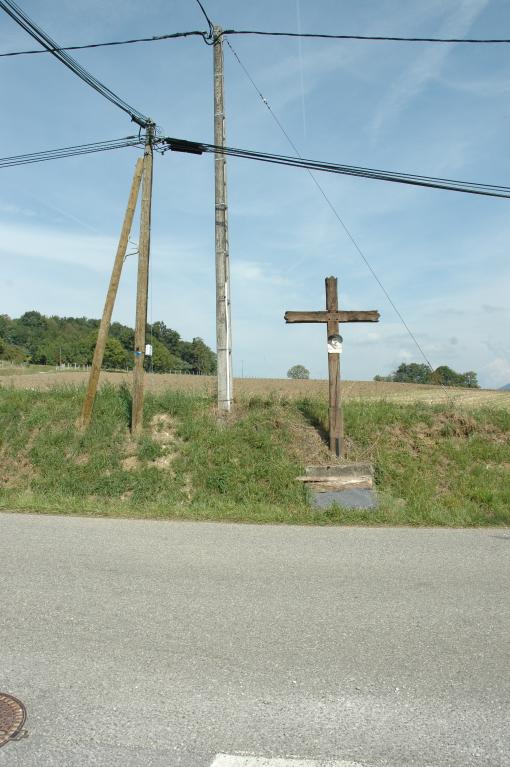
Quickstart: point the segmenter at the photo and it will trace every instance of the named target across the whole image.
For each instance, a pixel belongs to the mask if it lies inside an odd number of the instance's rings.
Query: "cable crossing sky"
[[[0,53],[0,57],[8,57],[28,55],[53,53],[57,51],[80,50],[114,46],[120,46],[141,43],[146,43],[198,36],[202,38],[209,33],[195,30],[190,31],[180,32],[141,38],[134,38],[123,40],[112,41],[91,43],[79,45],[64,46],[50,50],[46,49],[33,49],[29,50]]]
[[[8,157],[0,158],[0,168],[10,167],[64,158],[129,147],[140,147],[144,145],[144,140],[136,136],[128,136],[123,138],[86,144],[71,146]]]
[[[510,186],[496,185],[427,176],[353,166],[303,158],[243,149],[171,138],[164,139],[171,150],[193,154],[212,153],[225,155],[311,170],[417,186],[493,197],[510,198]]]
[[[169,137],[156,137],[154,141],[155,149],[164,152],[167,147],[173,151],[197,155],[206,154],[223,154],[229,156],[298,168],[363,178],[449,191],[508,199],[510,198],[510,187],[506,186],[465,181],[375,169],[270,153],[253,150],[224,146]],[[0,168],[10,167],[129,147],[142,147],[145,141],[138,136],[128,136],[122,138],[71,146],[0,158]]]
[[[457,44],[479,44],[483,45],[502,44],[510,44],[510,38],[448,38],[363,35],[291,32],[263,30],[244,30],[226,29],[221,32],[220,37],[237,36],[254,36],[316,39],[375,42],[430,43]],[[190,37],[202,37],[207,43],[210,33],[207,31],[191,30],[147,37],[64,46],[60,47],[6,52],[0,53],[0,57],[10,57],[39,54],[44,54],[65,51],[91,49],[105,47],[157,42]]]
[[[423,43],[464,44],[510,44],[510,39],[506,38],[449,38],[427,37],[384,36],[354,35],[323,33],[290,32],[282,31],[247,30],[224,29],[220,35],[225,36],[241,35],[317,39],[342,40],[378,42],[400,42]]]
[[[151,122],[150,118],[131,106],[91,74],[75,60],[61,49],[57,43],[26,15],[24,11],[11,0],[0,0],[0,9],[4,10],[10,17],[49,52],[81,79],[105,98],[129,115],[133,121],[145,129]]]

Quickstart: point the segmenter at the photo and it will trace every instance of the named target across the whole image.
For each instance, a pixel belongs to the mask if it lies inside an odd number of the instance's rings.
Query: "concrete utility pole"
[[[231,412],[233,404],[232,344],[231,331],[230,278],[228,236],[226,158],[224,155],[217,153],[215,157],[215,254],[216,276],[216,327],[217,349],[217,397],[219,414]],[[214,141],[217,146],[225,146],[224,86],[223,45],[220,27],[214,26]]]
[[[143,418],[144,378],[144,365],[146,334],[148,294],[148,284],[150,249],[150,236],[152,189],[153,161],[153,140],[155,127],[153,123],[148,123],[146,133],[146,140],[143,164],[143,176],[140,229],[136,309],[133,387],[132,416],[131,430],[134,435],[141,430]]]
[[[128,240],[136,207],[143,168],[143,161],[140,157],[136,164],[132,185],[115,259],[97,338],[89,379],[86,397],[83,406],[81,417],[81,426],[87,428],[90,422],[101,368],[115,301],[127,248]]]

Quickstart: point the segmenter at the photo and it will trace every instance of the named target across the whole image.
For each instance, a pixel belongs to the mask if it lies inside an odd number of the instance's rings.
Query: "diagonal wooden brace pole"
[[[130,193],[114,263],[99,329],[85,398],[79,423],[82,428],[87,428],[90,422],[106,345],[114,306],[123,266],[140,188],[143,166],[143,159],[139,158],[136,164]]]

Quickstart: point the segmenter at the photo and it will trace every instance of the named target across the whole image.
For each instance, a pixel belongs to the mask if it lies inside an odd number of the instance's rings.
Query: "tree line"
[[[69,364],[87,365],[91,364],[99,327],[99,320],[77,317],[46,316],[36,311],[28,311],[16,320],[6,315],[0,315],[0,359],[7,360],[17,363],[46,364],[50,365]],[[153,353],[152,358],[146,357],[146,366],[157,372],[177,371],[213,375],[216,371],[216,355],[201,338],[197,337],[190,341],[183,341],[178,332],[166,326],[164,322],[158,321],[147,327],[147,339],[152,339]],[[102,366],[107,369],[129,369],[133,367],[134,329],[115,321],[111,325]]]
[[[427,364],[414,363],[401,363],[395,371],[387,376],[375,375],[374,381],[380,381],[451,386],[455,386],[471,388],[480,388],[477,379],[477,374],[473,371],[468,371],[464,373],[458,373],[449,367],[445,365],[440,366],[432,371]]]

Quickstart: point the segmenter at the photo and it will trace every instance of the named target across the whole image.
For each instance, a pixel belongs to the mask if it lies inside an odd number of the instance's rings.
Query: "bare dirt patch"
[[[173,444],[178,440],[176,434],[176,421],[172,416],[166,413],[160,413],[153,416],[150,423],[152,438],[161,445],[168,445]]]
[[[130,455],[123,459],[121,463],[122,469],[125,471],[133,471],[140,468],[140,462],[136,455]]]
[[[177,456],[181,440],[179,438],[176,432],[177,426],[176,420],[169,413],[160,413],[154,415],[150,423],[150,432],[152,439],[160,445],[162,454],[149,463],[150,465],[160,470],[164,470],[168,471],[172,469],[172,464]]]
[[[27,457],[23,455],[18,455],[15,459],[5,454],[5,452],[0,452],[0,487],[6,489],[19,487],[20,485],[27,486],[37,473],[33,465]]]
[[[315,426],[309,423],[303,415],[300,419],[291,419],[287,425],[291,434],[291,439],[290,448],[291,452],[302,465],[336,465],[342,463],[342,460],[333,455],[330,451],[323,434],[320,433]]]

